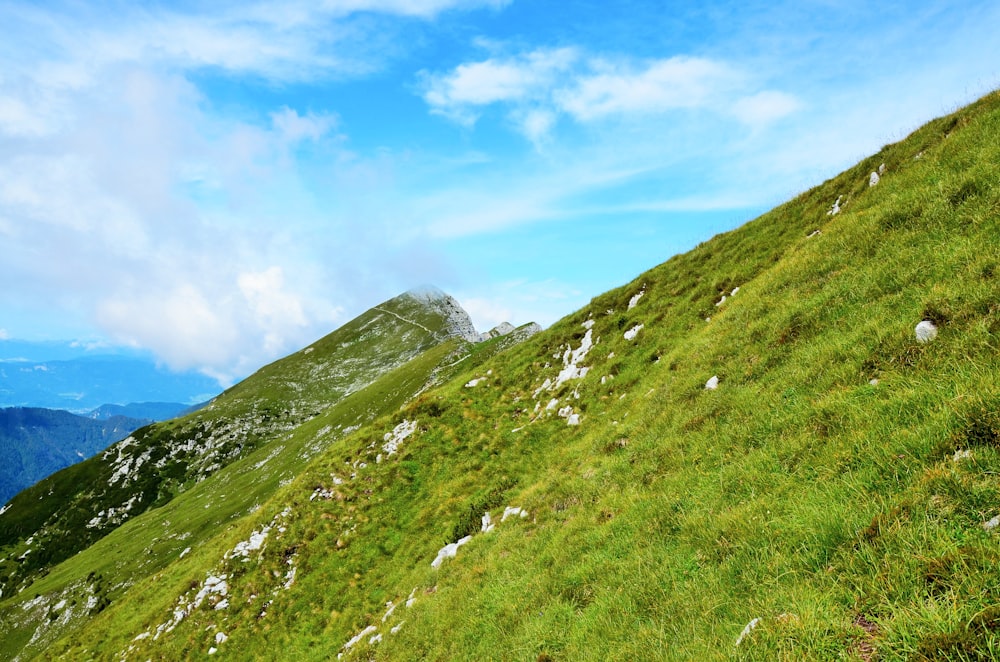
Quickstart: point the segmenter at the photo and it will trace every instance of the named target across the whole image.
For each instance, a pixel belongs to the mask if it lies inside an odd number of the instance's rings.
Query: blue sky
[[[111,3],[0,3],[0,338],[73,339],[143,348],[175,370],[202,370],[226,383],[323,335],[386,297],[426,282],[453,293],[484,329],[503,321],[551,323],[597,295],[811,187],[920,125],[997,87],[1000,82],[1000,7],[994,2],[648,2],[640,0],[328,0],[324,2]]]

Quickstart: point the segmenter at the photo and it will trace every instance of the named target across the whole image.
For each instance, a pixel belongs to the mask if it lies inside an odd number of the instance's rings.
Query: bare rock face
[[[479,334],[480,341],[485,341],[490,339],[507,335],[515,330],[514,326],[508,322],[504,322],[489,331]]]
[[[474,343],[480,341],[480,335],[476,330],[472,321],[468,314],[453,297],[432,285],[425,285],[409,291],[407,294],[441,315],[445,320],[445,327],[448,335],[457,336]]]
[[[481,334],[477,331],[469,315],[453,297],[433,285],[424,285],[409,291],[406,294],[431,311],[443,317],[445,321],[444,330],[447,335],[460,337],[469,342],[476,343],[512,334],[520,341],[542,330],[535,322],[517,328],[509,322],[503,322],[492,329]]]

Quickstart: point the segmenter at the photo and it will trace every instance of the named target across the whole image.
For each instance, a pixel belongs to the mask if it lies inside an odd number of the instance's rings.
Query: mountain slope
[[[258,508],[134,583],[83,629],[45,649],[47,658],[181,659],[210,653],[234,659],[477,659],[545,660],[672,659],[996,659],[1000,653],[1000,545],[1000,356],[1000,94],[939,120],[773,211],[659,266],[519,345],[459,368],[453,379],[319,451],[308,466]],[[71,611],[49,576],[34,588],[43,595],[9,602],[15,612],[59,623]],[[80,604],[98,594],[96,576],[76,589]],[[101,542],[127,545],[124,527]],[[52,574],[88,564],[77,556]],[[150,521],[153,511],[129,524],[136,529]]]
[[[0,408],[0,502],[6,503],[13,495],[56,471],[93,455],[151,421],[121,416],[111,416],[99,421],[62,411],[37,408]]]
[[[379,392],[387,396],[353,413],[349,420],[341,413],[327,437],[330,442],[343,430],[382,412],[384,406],[397,406],[425,386],[443,362],[453,363],[470,352],[468,343],[457,337],[473,325],[454,300],[440,291],[423,290],[416,294],[407,293],[379,305],[303,350],[261,369],[254,375],[225,392],[201,410],[183,418],[143,428],[102,455],[64,470],[14,498],[0,521],[0,550],[9,551],[8,558],[0,563],[0,587],[7,595],[48,572],[53,565],[88,547],[131,518],[152,507],[160,506],[223,468],[265,446],[272,445],[293,430],[356,393],[376,385],[378,381],[435,348],[434,361],[415,364],[416,379],[397,379]]]

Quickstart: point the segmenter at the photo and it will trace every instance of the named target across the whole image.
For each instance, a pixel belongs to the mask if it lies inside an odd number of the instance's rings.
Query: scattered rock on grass
[[[760,622],[760,618],[754,618],[744,627],[736,641],[735,646],[739,646],[750,633],[758,626]]]
[[[718,387],[719,381],[718,376],[712,376],[706,383],[704,388],[707,390],[714,390]]]
[[[918,342],[922,344],[927,343],[935,339],[938,333],[938,328],[931,320],[923,320],[916,325],[915,330],[915,335]]]
[[[632,297],[630,299],[628,306],[628,310],[632,309],[638,304],[639,300],[643,297],[645,293],[644,287],[642,290]]]
[[[838,197],[831,207],[827,212],[827,216],[834,216],[840,213],[841,209],[840,204],[842,196],[838,196]]]
[[[624,338],[629,341],[634,340],[640,330],[644,328],[644,324],[638,324],[630,329],[624,333]]]
[[[458,548],[472,540],[471,534],[462,538],[455,542],[444,546],[438,553],[431,565],[434,569],[440,567],[444,560],[448,558],[454,558],[457,554]]]

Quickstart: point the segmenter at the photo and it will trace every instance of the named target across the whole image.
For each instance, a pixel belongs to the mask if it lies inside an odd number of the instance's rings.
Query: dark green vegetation
[[[0,502],[5,503],[15,494],[56,471],[91,456],[151,421],[121,416],[112,416],[99,420],[78,416],[65,411],[36,408],[0,408]]]
[[[227,659],[470,659],[550,660],[721,659],[989,660],[1000,657],[1000,528],[991,528],[1000,506],[1000,95],[993,93],[762,216],[642,275],[532,338],[501,353],[478,351],[448,380],[295,462],[284,463],[288,476],[253,507],[215,516],[220,494],[249,489],[268,467],[249,455],[115,531],[2,604],[6,613],[80,625],[76,631],[9,627],[3,644],[9,655],[23,648],[55,658],[183,659],[213,653]],[[327,413],[302,422],[289,418],[282,445],[316,440]],[[281,390],[282,369],[266,373],[287,408],[304,396]],[[183,554],[174,523],[184,520],[198,544]],[[937,338],[920,344],[913,330],[922,319],[936,323]],[[478,511],[489,511],[495,529],[480,532]],[[456,555],[431,566],[446,543]],[[528,512],[501,519],[507,506]],[[881,181],[868,184],[883,163]]]

